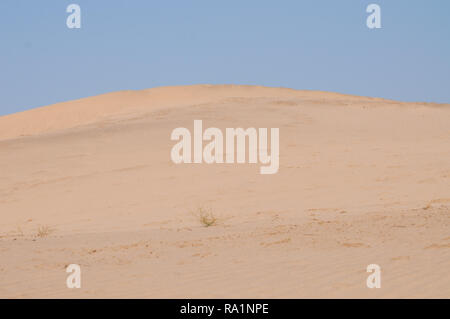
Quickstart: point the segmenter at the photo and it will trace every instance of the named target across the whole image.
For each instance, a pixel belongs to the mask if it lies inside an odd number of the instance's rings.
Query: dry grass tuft
[[[208,227],[217,225],[217,217],[215,217],[213,213],[211,208],[208,208],[200,207],[196,210],[195,214],[198,218],[200,222],[204,227]]]
[[[53,231],[49,226],[45,225],[43,226],[39,226],[37,232],[37,237],[43,238],[47,236]]]

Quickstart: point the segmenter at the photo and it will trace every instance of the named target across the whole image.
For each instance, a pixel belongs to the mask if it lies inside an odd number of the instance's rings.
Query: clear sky
[[[270,0],[171,0],[0,0],[0,115],[64,101],[120,90],[203,83],[218,84],[250,84],[301,89],[321,90],[410,101],[422,101],[450,103],[450,0]],[[366,7],[372,3],[380,4],[382,28],[370,30],[366,25]],[[66,7],[72,3],[80,4],[82,29],[68,29]]]

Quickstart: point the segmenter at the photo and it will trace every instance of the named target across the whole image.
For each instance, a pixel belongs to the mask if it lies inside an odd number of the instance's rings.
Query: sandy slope
[[[450,105],[407,103],[329,93],[246,86],[212,86],[205,85],[118,92],[0,117],[0,297],[388,297],[450,297]],[[174,165],[170,159],[170,134],[175,127],[192,128],[194,119],[202,119],[205,127],[280,127],[280,171],[274,175],[259,175],[259,164]],[[66,289],[65,265],[79,263],[82,268],[82,289]],[[201,205],[211,207],[218,218],[218,225],[204,228],[192,211]],[[382,289],[366,288],[366,265],[378,263],[382,270]],[[39,226],[48,226],[52,231],[45,237],[37,236]]]

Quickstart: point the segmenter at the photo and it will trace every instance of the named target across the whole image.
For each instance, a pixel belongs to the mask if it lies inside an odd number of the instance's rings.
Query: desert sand
[[[336,297],[351,298],[450,298],[450,105],[403,102],[323,92],[249,86],[219,85],[199,85],[117,92],[49,106],[0,117],[0,298],[331,298]],[[175,164],[170,160],[171,132],[176,127],[191,128],[195,119],[202,119],[205,126],[222,128],[276,127],[280,128],[280,166],[277,175],[260,175],[256,164]],[[65,268],[70,264],[80,264],[82,271],[82,288],[67,289]],[[381,289],[368,289],[366,266],[377,263],[381,268]],[[217,219],[216,225],[205,227],[198,217],[199,206],[209,209]]]

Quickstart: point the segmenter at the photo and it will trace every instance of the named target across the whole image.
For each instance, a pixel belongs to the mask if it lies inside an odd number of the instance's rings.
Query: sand
[[[117,92],[49,106],[0,117],[0,298],[306,298],[319,297],[450,298],[450,105],[401,102],[333,93],[250,86],[200,85]],[[192,128],[195,119],[201,119],[205,127],[232,128],[280,128],[280,166],[277,175],[260,175],[259,164],[174,164],[170,159],[172,129],[179,127]],[[70,264],[80,264],[82,271],[82,288],[67,289],[65,268]],[[377,263],[381,268],[381,289],[368,289],[366,266]],[[204,228],[198,216],[199,207],[209,208],[217,219],[216,225]]]

